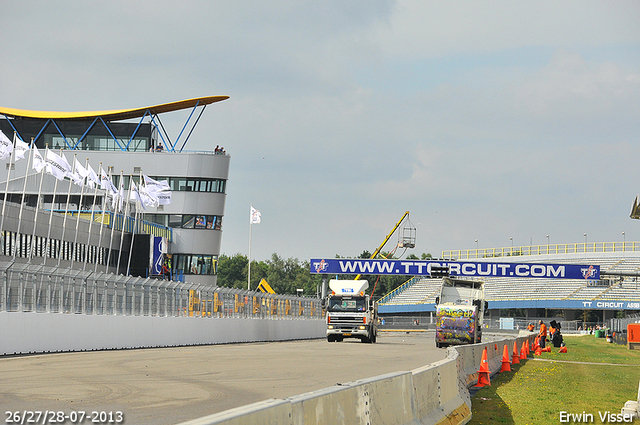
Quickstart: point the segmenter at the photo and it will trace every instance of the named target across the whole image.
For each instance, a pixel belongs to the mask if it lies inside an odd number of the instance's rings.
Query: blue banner
[[[316,274],[352,274],[389,275],[432,276],[431,267],[448,267],[450,276],[465,277],[503,277],[526,278],[569,279],[600,280],[600,265],[553,264],[464,261],[455,261],[433,260],[424,261],[418,260],[389,260],[355,259],[310,259],[310,272]]]
[[[635,301],[613,300],[602,301],[586,300],[561,300],[557,299],[547,300],[524,300],[496,301],[488,300],[489,305],[488,308],[494,310],[500,309],[533,308],[564,309],[591,309],[614,310],[640,310],[640,302]],[[404,304],[398,305],[394,304],[390,305],[380,304],[378,308],[379,313],[387,314],[400,313],[436,312],[436,305],[433,303],[425,303],[423,304]]]
[[[162,252],[163,238],[161,237],[151,235],[152,251],[151,266],[151,275],[158,275],[162,274],[162,267],[163,257]]]

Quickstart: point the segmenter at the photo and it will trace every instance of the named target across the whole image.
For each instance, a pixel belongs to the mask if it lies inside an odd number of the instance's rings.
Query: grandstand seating
[[[565,280],[533,278],[484,278],[485,286],[485,298],[489,301],[544,300],[607,300],[640,301],[640,278],[611,276],[602,282],[586,281],[582,279],[571,279]],[[479,259],[476,261],[563,264],[571,264],[600,265],[601,273],[606,271],[635,273],[640,272],[640,252],[636,251],[619,252],[552,254]],[[440,278],[422,278],[414,281],[403,289],[382,300],[381,304],[392,305],[429,304],[434,302],[442,283]]]
[[[402,304],[410,304],[431,303],[435,302],[435,297],[437,296],[442,284],[442,279],[438,278],[434,279],[426,278],[422,278],[415,282],[405,290],[398,293],[387,302],[384,304],[391,304],[395,305]]]

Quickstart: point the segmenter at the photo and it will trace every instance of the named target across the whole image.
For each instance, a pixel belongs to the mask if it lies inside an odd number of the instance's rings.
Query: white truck
[[[340,280],[333,279],[328,283],[331,291],[326,300],[326,319],[327,329],[326,333],[328,342],[340,342],[345,338],[357,338],[366,343],[375,343],[377,339],[377,305],[365,292],[369,285],[366,280]]]
[[[451,345],[473,344],[481,342],[484,313],[486,306],[484,294],[484,282],[446,277],[443,280],[440,296],[436,298],[436,346],[439,348]]]

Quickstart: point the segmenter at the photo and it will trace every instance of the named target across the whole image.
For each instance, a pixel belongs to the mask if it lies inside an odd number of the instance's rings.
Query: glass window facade
[[[190,254],[173,254],[173,266],[176,272],[181,272],[186,275],[189,274],[193,275],[197,274],[212,275],[217,274],[217,256],[212,255]]]
[[[97,136],[86,136],[78,145],[79,136],[66,136],[66,142],[62,136],[49,134],[44,134],[45,143],[49,144],[50,148],[55,149],[68,149],[73,148],[77,145],[77,149],[84,150],[115,151],[127,150],[128,151],[145,151],[149,150],[149,138],[135,138],[130,141],[129,139],[118,138],[117,142],[113,137]]]
[[[222,220],[222,216],[212,215],[208,215],[186,214],[182,215],[178,214],[144,214],[145,220],[164,226],[174,228],[193,229],[216,230],[221,230]]]
[[[205,178],[177,177],[149,176],[158,181],[167,180],[171,190],[176,191],[202,192],[215,193],[225,193],[226,187],[226,180],[219,179]]]

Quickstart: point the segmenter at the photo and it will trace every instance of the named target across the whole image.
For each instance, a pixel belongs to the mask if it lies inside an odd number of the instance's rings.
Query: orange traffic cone
[[[528,355],[530,354],[529,343],[529,339],[528,339],[526,340],[525,341],[525,354]]]
[[[490,386],[490,372],[488,366],[487,348],[485,347],[482,355],[480,369],[478,372],[479,374],[478,378],[478,382],[474,387],[479,387]]]
[[[567,350],[566,346],[563,346],[563,348],[562,346],[558,352],[559,353],[567,353]]]
[[[504,372],[511,371],[510,365],[509,354],[508,348],[507,345],[504,345],[502,364],[501,368],[500,373]]]
[[[526,351],[524,345],[521,348],[520,356],[520,360],[526,360],[527,358]]]
[[[514,346],[512,358],[512,364],[520,364],[519,357],[517,346],[517,341],[514,341]]]
[[[538,346],[535,351],[534,354],[534,355],[541,356],[542,354],[542,349]]]
[[[551,352],[551,347],[549,346],[547,346],[540,351],[544,352]]]

